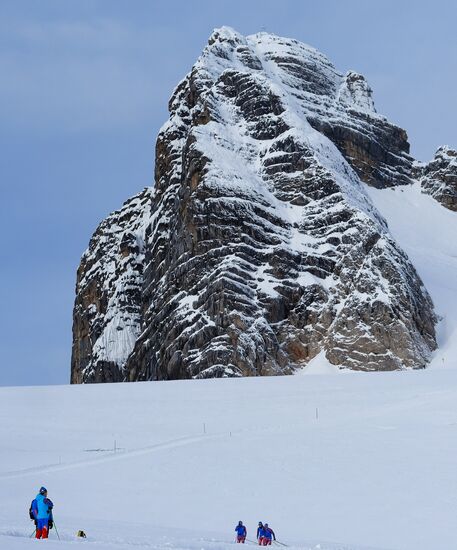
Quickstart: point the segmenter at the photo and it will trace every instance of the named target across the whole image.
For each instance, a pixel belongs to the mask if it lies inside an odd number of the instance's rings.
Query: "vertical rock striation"
[[[149,220],[150,204],[152,192],[146,188],[143,192],[127,201],[119,211],[113,213],[100,224],[90,242],[89,247],[83,256],[77,274],[76,297],[73,315],[73,340],[71,378],[71,383],[96,382],[115,382],[124,380],[125,375],[123,368],[140,333],[142,314],[142,294],[144,259],[144,236],[146,224]]]
[[[383,187],[412,183],[413,169],[406,133],[375,112],[371,90],[363,77],[354,72],[341,75],[322,53],[299,42],[263,33],[245,37],[228,28],[216,30],[195,66],[176,89],[169,103],[170,119],[160,131],[156,145],[155,192],[144,191],[103,222],[95,234],[79,269],[75,310],[72,381],[144,380],[290,374],[321,352],[335,365],[360,370],[387,370],[425,367],[435,344],[433,305],[413,266],[389,233],[387,226],[364,191],[364,184]]]

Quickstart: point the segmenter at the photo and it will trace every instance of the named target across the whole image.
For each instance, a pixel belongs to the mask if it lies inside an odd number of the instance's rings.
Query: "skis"
[[[271,542],[273,543],[283,547],[287,547],[289,546],[279,541],[275,540]],[[260,546],[258,542],[251,540],[246,538],[245,541],[249,543],[254,544],[258,546]]]

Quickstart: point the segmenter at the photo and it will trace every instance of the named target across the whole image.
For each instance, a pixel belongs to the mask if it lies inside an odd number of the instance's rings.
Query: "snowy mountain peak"
[[[212,45],[217,41],[221,42],[226,41],[238,42],[242,42],[245,40],[244,36],[237,32],[236,30],[229,26],[222,26],[214,29],[208,40],[208,45]]]
[[[449,162],[453,164],[454,166],[457,162],[457,151],[449,146],[447,145],[443,145],[438,148],[435,154],[435,158],[439,157],[445,159],[449,159]]]
[[[322,353],[331,364],[362,370],[385,370],[425,366],[435,345],[433,305],[413,266],[388,232],[387,225],[365,192],[364,182],[380,188],[411,183],[413,167],[405,132],[375,113],[369,86],[361,75],[351,72],[343,77],[322,53],[297,41],[263,33],[244,37],[228,27],[216,29],[190,72],[176,88],[169,103],[170,117],[159,133],[156,148],[155,189],[105,221],[93,236],[92,253],[84,257],[78,276],[74,326],[73,381],[138,380],[280,374],[291,373]],[[143,242],[141,249],[121,247],[127,238]],[[119,347],[114,355],[106,350]]]
[[[299,83],[299,88],[318,95],[326,95],[340,101],[346,108],[358,109],[376,114],[371,89],[363,75],[350,70],[345,76],[338,72],[326,56],[311,46],[292,39],[283,38],[267,32],[261,32],[245,38],[233,29],[229,27],[223,27],[214,31],[208,42],[208,46],[200,59],[202,64],[213,56],[230,61],[232,69],[234,64],[247,65],[260,71],[267,70],[268,64],[277,74],[278,78],[285,84],[295,86]],[[300,71],[307,71],[306,78],[300,78]]]
[[[349,108],[356,108],[371,113],[376,113],[376,111],[372,97],[372,90],[365,79],[364,75],[349,70],[346,74],[340,86],[338,99]]]
[[[457,151],[447,146],[440,146],[436,152],[433,160],[428,163],[419,165],[416,169],[417,178],[419,179],[421,186],[423,192],[429,194],[444,206],[450,210],[457,211]]]

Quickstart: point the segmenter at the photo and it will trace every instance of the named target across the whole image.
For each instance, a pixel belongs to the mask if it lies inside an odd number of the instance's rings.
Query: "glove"
[[[51,518],[48,522],[49,529],[52,529],[53,527],[53,521]]]

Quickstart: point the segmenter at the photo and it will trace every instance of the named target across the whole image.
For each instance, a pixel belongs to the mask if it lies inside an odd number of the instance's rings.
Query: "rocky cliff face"
[[[88,250],[83,255],[77,275],[77,293],[73,315],[73,337],[71,383],[79,383],[88,381],[99,382],[114,382],[123,380],[125,376],[123,368],[140,333],[142,316],[142,294],[144,259],[144,239],[145,227],[149,220],[152,191],[146,188],[142,193],[127,201],[119,211],[113,213],[101,223],[90,242]]]
[[[416,168],[416,175],[420,182],[422,191],[429,194],[444,206],[450,210],[457,211],[457,151],[446,147],[440,147],[437,151],[433,160],[427,164],[419,164]]]
[[[95,233],[78,272],[71,381],[147,380],[292,373],[322,351],[333,365],[362,370],[387,370],[425,366],[435,345],[433,305],[413,266],[392,238],[385,223],[365,193],[362,181],[377,188],[411,183],[415,173],[405,132],[376,113],[368,83],[357,73],[340,74],[323,55],[303,43],[262,33],[245,38],[227,27],[216,31],[190,73],[177,87],[170,101],[170,118],[157,137],[154,193],[146,190],[104,221]]]

